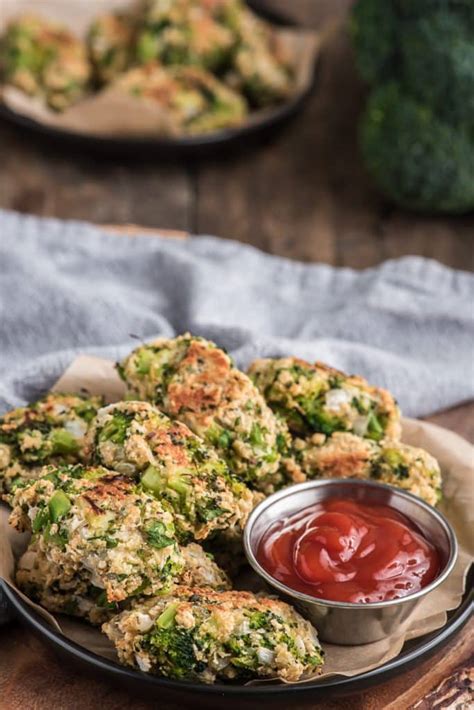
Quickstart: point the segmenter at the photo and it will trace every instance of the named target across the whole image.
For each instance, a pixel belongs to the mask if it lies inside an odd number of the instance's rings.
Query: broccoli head
[[[389,0],[390,4],[394,6],[400,17],[407,19],[420,18],[433,11],[444,10],[457,14],[471,21],[474,19],[474,6],[471,0]]]
[[[465,128],[452,126],[440,120],[426,104],[421,103],[405,92],[397,81],[382,85],[371,94],[362,121],[360,135],[362,153],[370,173],[384,192],[402,206],[421,211],[432,211],[462,213],[474,208],[474,154],[471,136]]]
[[[445,120],[451,123],[468,123],[474,127],[474,41],[469,36],[467,25],[460,16],[443,10],[407,23],[405,30],[400,37],[402,83],[408,91],[435,110]]]
[[[361,121],[361,149],[370,173],[382,191],[396,203],[415,210],[436,212],[461,213],[474,209],[474,0],[357,0],[352,13],[352,28],[357,64],[361,75],[372,87],[373,92]]]
[[[371,84],[388,74],[395,58],[398,31],[397,24],[397,17],[390,1],[382,0],[364,0],[356,3],[353,9],[350,25],[350,29],[356,51],[356,61],[358,70],[362,78]]]
[[[201,670],[202,664],[197,660],[194,649],[193,635],[185,629],[173,626],[170,628],[161,628],[158,626],[149,636],[147,644],[153,652],[158,660],[166,670],[169,677],[177,679],[186,679],[193,676]]]

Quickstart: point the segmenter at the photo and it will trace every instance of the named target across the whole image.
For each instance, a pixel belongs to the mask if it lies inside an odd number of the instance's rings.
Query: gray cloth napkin
[[[136,338],[147,340],[162,335],[170,337],[188,330],[212,339],[229,351],[243,368],[258,356],[296,355],[311,360],[319,359],[348,372],[361,374],[372,382],[392,390],[406,415],[425,415],[474,397],[473,356],[473,320],[474,276],[419,257],[404,257],[361,272],[318,264],[305,264],[265,254],[250,246],[206,236],[183,240],[108,235],[90,224],[38,218],[0,211],[0,412],[38,397],[50,386],[77,354],[86,353],[118,359],[138,344]]]

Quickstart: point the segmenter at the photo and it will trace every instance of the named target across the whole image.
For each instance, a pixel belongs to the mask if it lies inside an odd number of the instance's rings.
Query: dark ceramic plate
[[[0,103],[0,117],[31,133],[69,149],[96,152],[107,155],[144,158],[149,157],[160,157],[166,159],[212,157],[246,149],[272,137],[275,133],[299,113],[307,101],[315,85],[319,58],[319,54],[315,60],[311,80],[304,92],[268,111],[264,119],[259,122],[245,124],[239,127],[217,131],[206,135],[175,138],[165,138],[139,137],[129,138],[86,135],[76,132],[47,126],[20,114]],[[254,0],[247,3],[260,16],[281,27],[296,27],[293,22],[279,13],[269,9],[260,1]]]
[[[255,687],[222,684],[206,685],[163,679],[128,669],[94,654],[66,638],[49,626],[47,622],[22,601],[15,591],[0,579],[0,587],[20,621],[42,638],[64,662],[80,667],[90,675],[115,685],[119,684],[138,696],[157,701],[172,703],[179,707],[199,706],[209,708],[222,708],[224,700],[226,708],[252,708],[270,705],[286,709],[290,703],[297,703],[298,707],[313,706],[315,701],[332,696],[359,692],[373,685],[381,683],[411,668],[440,650],[466,623],[474,609],[473,589],[474,571],[472,567],[467,582],[467,590],[460,606],[448,614],[448,620],[445,626],[434,632],[407,643],[397,657],[375,669],[351,678],[336,677],[320,682],[310,682],[300,685],[263,685]]]

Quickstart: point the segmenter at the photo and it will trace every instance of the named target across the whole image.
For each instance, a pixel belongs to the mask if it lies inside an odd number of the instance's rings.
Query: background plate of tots
[[[100,14],[86,7],[79,26],[84,32],[79,33],[76,26],[58,21],[53,2],[48,16],[48,2],[42,4],[43,16],[21,11],[25,1],[8,0],[17,13],[11,12],[0,28],[0,77],[4,105],[24,115],[57,128],[92,134],[129,136],[146,135],[195,138],[238,128],[275,115],[307,92],[312,82],[317,43],[314,33],[277,28],[250,10],[243,0],[142,0],[116,10],[117,2],[104,3],[111,11]]]
[[[441,499],[441,476],[438,462],[424,450],[401,443],[400,410],[389,392],[319,363],[312,364],[292,357],[256,360],[245,373],[237,369],[227,353],[205,339],[187,334],[140,345],[116,367],[126,387],[125,400],[105,406],[100,397],[51,393],[38,402],[7,413],[0,418],[0,484],[4,499],[11,507],[10,524],[19,531],[32,533],[28,547],[16,566],[17,587],[48,611],[77,617],[101,629],[115,646],[120,662],[141,671],[180,680],[211,682],[273,678],[291,682],[318,675],[324,664],[316,629],[290,605],[271,597],[231,589],[242,560],[241,543],[243,527],[254,506],[273,491],[313,477],[355,477],[373,479],[408,490],[434,505]]]

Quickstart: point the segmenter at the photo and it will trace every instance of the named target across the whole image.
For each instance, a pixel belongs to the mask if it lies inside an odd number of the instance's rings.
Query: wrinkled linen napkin
[[[212,339],[232,353],[238,365],[245,368],[255,357],[293,355],[312,360],[318,359],[392,390],[407,416],[426,415],[474,397],[473,354],[474,276],[419,257],[405,257],[362,271],[317,264],[306,264],[265,254],[253,247],[205,235],[184,240],[145,236],[129,238],[104,233],[100,228],[81,222],[43,219],[0,210],[0,412],[34,399],[46,391],[79,352],[119,359],[137,345],[137,338],[147,340],[160,336],[171,337],[186,330]]]

